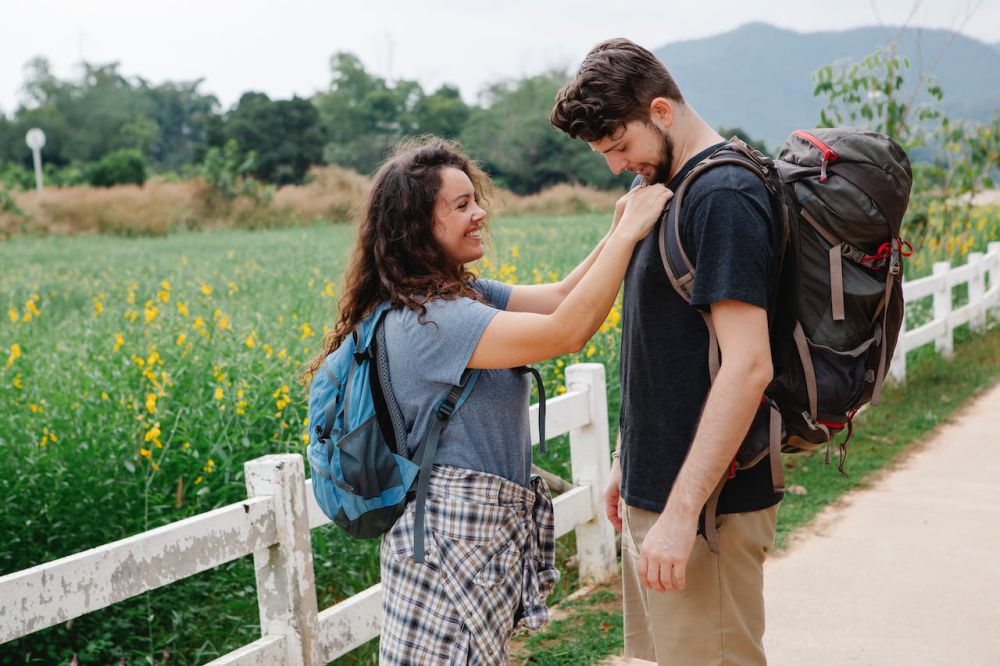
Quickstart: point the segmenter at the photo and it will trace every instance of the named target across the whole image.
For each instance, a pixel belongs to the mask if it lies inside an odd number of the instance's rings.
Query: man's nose
[[[627,166],[627,160],[620,158],[609,156],[606,156],[608,165],[611,171],[616,175],[620,174]]]

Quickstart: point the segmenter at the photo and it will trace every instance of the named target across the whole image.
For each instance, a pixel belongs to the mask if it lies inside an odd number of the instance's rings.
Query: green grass
[[[548,666],[580,666],[599,662],[610,654],[620,652],[622,643],[623,619],[617,595],[607,590],[598,590],[582,598],[564,603],[560,608],[570,611],[569,617],[553,621],[543,631],[533,634],[524,641],[525,658],[516,660],[517,664],[536,664]]]

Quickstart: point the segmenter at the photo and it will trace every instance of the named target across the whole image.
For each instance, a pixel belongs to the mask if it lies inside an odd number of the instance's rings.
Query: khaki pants
[[[689,666],[766,664],[762,641],[764,630],[763,561],[773,546],[778,505],[759,511],[718,516],[720,554],[711,553],[703,536],[697,537],[686,571],[686,587],[683,591],[661,593],[643,587],[638,574],[639,548],[659,514],[631,507],[624,506],[622,545],[625,655],[672,665]]]

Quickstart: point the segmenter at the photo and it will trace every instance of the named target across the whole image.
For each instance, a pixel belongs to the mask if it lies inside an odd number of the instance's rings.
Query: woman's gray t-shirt
[[[488,280],[476,280],[474,285],[491,305],[468,298],[449,300],[436,299],[427,303],[423,325],[418,320],[419,310],[395,309],[386,316],[384,327],[390,378],[395,398],[405,421],[409,451],[416,450],[428,430],[433,408],[445,397],[452,386],[459,383],[482,333],[499,310],[505,309],[512,289],[510,285]],[[435,464],[448,465],[494,474],[526,486],[530,478],[531,452],[529,422],[530,375],[511,369],[482,370],[478,382],[466,401],[443,429],[435,458]]]

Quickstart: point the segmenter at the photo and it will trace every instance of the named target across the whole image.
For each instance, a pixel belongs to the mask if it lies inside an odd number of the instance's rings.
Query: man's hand
[[[619,533],[622,529],[622,520],[620,508],[620,487],[622,474],[618,456],[614,456],[612,462],[607,485],[604,492],[605,510],[609,521]]]
[[[690,557],[697,534],[697,514],[691,518],[670,515],[665,511],[655,522],[644,539],[640,551],[640,560],[638,566],[638,572],[646,587],[659,592],[671,592],[684,589],[686,582],[686,565]]]

